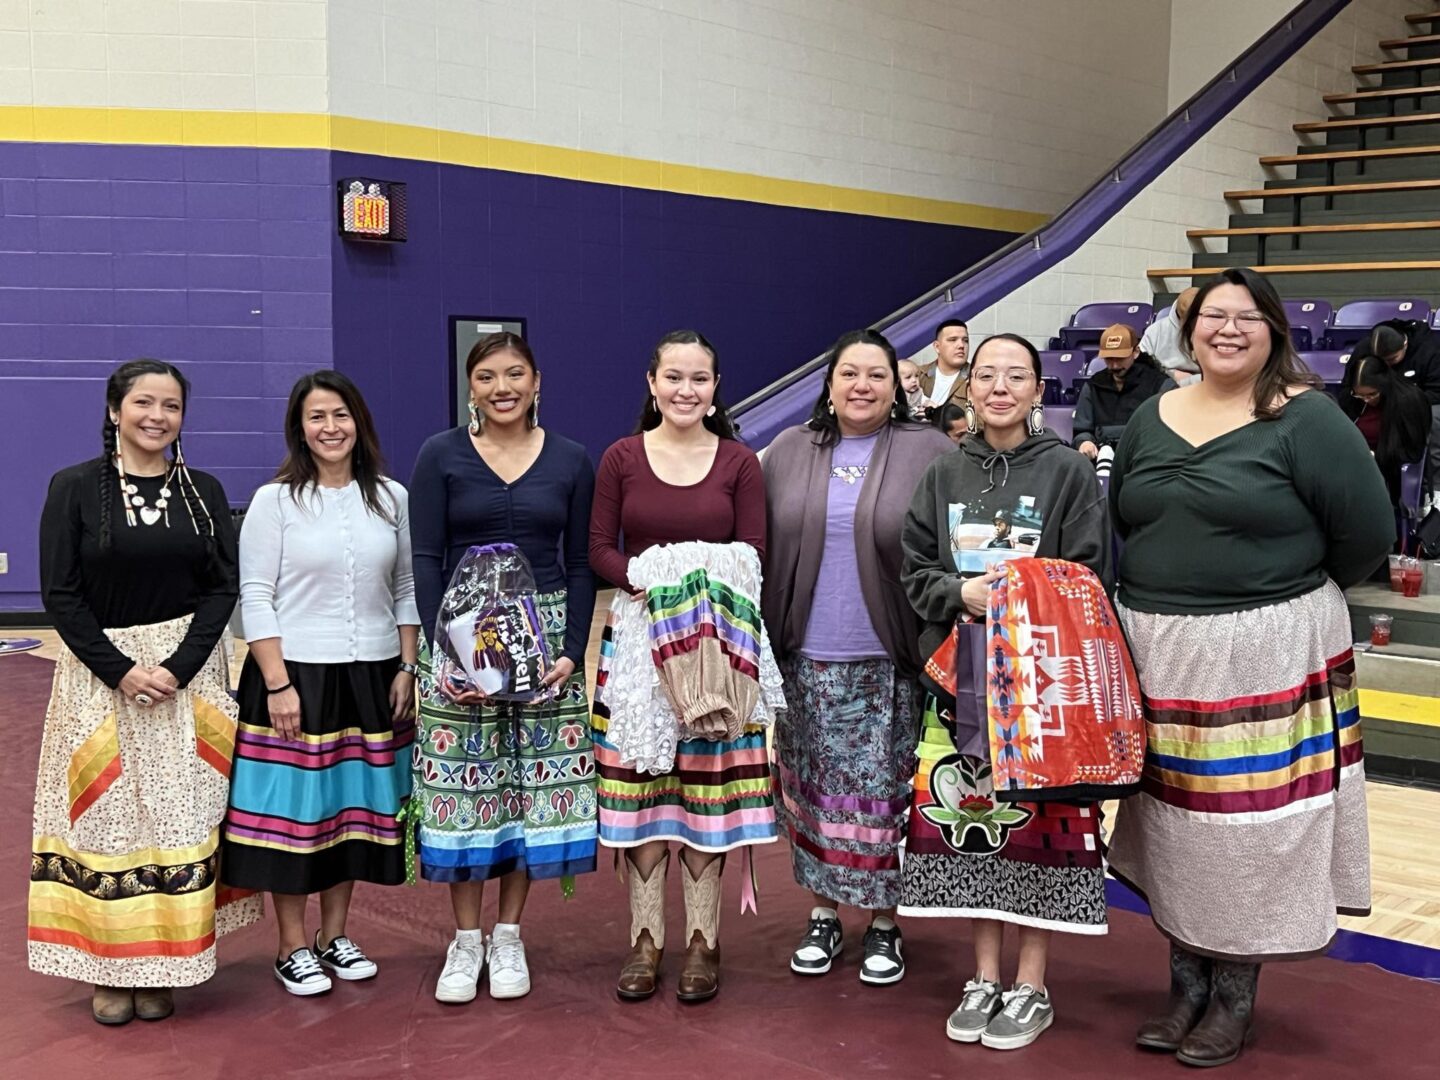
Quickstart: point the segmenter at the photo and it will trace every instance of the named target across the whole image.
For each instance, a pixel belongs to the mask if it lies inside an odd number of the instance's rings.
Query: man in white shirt
[[[932,405],[938,407],[950,402],[963,406],[968,398],[968,351],[969,339],[967,323],[958,319],[946,319],[937,328],[934,346],[937,356],[936,363],[920,370],[920,386],[926,400]]]
[[[1199,374],[1199,369],[1194,360],[1185,355],[1180,338],[1180,329],[1192,303],[1199,290],[1192,286],[1179,294],[1169,314],[1165,318],[1154,321],[1145,331],[1140,342],[1140,351],[1154,357],[1165,372],[1182,385],[1188,380],[1187,376]]]

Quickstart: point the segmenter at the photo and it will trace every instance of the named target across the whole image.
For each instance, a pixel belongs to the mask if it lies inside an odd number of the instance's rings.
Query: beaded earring
[[[468,430],[471,435],[477,436],[481,434],[482,428],[482,422],[480,414],[473,400],[468,403],[469,422]]]
[[[1031,407],[1027,416],[1027,433],[1032,436],[1037,436],[1045,430],[1043,406],[1037,400]]]

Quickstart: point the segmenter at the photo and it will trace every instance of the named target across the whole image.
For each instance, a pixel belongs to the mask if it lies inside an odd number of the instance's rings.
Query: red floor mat
[[[535,887],[524,932],[535,989],[526,999],[500,1003],[482,993],[471,1006],[442,1007],[430,995],[452,930],[444,887],[357,887],[351,931],[382,968],[372,983],[340,984],[324,999],[295,999],[272,978],[273,924],[263,924],[221,941],[219,974],[205,986],[177,992],[177,1015],[168,1021],[104,1030],[89,1018],[87,988],[28,972],[24,944],[28,829],[39,734],[52,666],[36,657],[0,657],[0,801],[9,822],[0,841],[0,1076],[29,1080],[284,1077],[504,1077],[709,1078],[952,1077],[1004,1068],[1004,1080],[1192,1076],[1169,1056],[1140,1053],[1129,1041],[1140,1019],[1164,1002],[1166,948],[1145,918],[1115,911],[1108,938],[1057,937],[1050,976],[1058,1020],[1035,1046],[1006,1054],[948,1042],[942,1026],[972,965],[965,925],[949,919],[904,922],[908,976],[890,988],[865,988],[856,979],[862,923],[848,910],[844,961],[826,978],[802,979],[788,972],[788,954],[803,930],[810,902],[792,883],[785,846],[772,844],[757,857],[762,914],[738,917],[738,874],[729,874],[722,925],[723,979],[720,997],[706,1005],[683,1007],[672,996],[679,954],[667,955],[663,991],[649,1002],[621,1005],[611,991],[629,930],[623,888],[608,869],[579,879],[577,897],[565,903],[555,882]],[[1440,987],[1359,965],[1324,960],[1267,967],[1261,981],[1258,1040],[1225,1077],[1431,1077],[1440,1058]],[[679,875],[670,875],[671,941],[684,937]]]

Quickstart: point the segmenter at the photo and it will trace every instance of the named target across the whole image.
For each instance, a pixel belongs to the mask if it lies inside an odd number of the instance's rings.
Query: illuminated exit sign
[[[338,208],[340,234],[348,239],[365,241],[402,242],[406,239],[406,184],[361,178],[345,178],[337,183],[339,201]]]

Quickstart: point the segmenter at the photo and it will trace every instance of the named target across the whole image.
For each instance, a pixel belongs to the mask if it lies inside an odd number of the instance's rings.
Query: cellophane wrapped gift
[[[540,681],[552,665],[536,602],[536,587],[532,568],[519,548],[511,544],[471,546],[456,567],[439,609],[432,652],[437,657],[436,684],[449,697],[476,690],[491,700],[533,702],[546,695]]]

